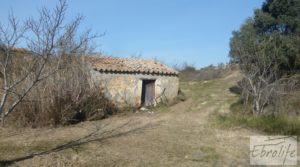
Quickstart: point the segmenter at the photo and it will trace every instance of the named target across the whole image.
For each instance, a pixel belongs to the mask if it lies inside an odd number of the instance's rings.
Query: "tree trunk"
[[[1,114],[0,119],[0,126],[3,127],[4,125],[4,118]]]
[[[254,100],[253,109],[253,113],[260,114],[261,108],[259,100],[255,98]]]

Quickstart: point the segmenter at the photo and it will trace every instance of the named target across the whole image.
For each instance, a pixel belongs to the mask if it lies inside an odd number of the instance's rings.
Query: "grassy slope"
[[[184,82],[180,84],[189,99],[185,101],[168,108],[164,106],[154,109],[154,114],[146,113],[117,115],[102,121],[87,122],[72,126],[53,129],[49,128],[41,129],[0,129],[0,160],[7,160],[16,158],[33,153],[41,153],[41,155],[34,156],[18,162],[12,165],[31,166],[141,166],[248,166],[249,136],[258,134],[260,133],[242,128],[219,128],[211,117],[215,113],[228,113],[230,105],[238,100],[236,96],[228,92],[228,87],[234,83],[239,77],[238,72],[221,79],[197,82]]]

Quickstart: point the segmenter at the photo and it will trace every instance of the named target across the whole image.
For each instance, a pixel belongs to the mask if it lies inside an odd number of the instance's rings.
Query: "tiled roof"
[[[110,72],[131,73],[139,73],[169,75],[178,75],[177,71],[173,69],[154,60],[147,60],[141,59],[127,58],[107,57],[101,56],[95,57],[89,56],[91,57],[86,57],[85,60],[90,63],[93,69],[102,72]]]

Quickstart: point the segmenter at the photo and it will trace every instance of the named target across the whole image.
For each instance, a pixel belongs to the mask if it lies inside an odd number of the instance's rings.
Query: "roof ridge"
[[[88,56],[92,58],[91,59],[87,59],[91,64],[94,69],[100,71],[124,72],[137,73],[157,74],[172,75],[178,75],[178,72],[174,69],[154,59],[131,58],[122,57],[106,56],[101,55],[99,56]]]

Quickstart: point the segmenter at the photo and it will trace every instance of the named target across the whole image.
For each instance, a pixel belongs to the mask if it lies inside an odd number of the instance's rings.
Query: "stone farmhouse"
[[[179,87],[179,83],[178,72],[173,69],[154,60],[147,60],[128,58],[104,57],[88,57],[87,59],[89,63],[92,70],[92,76],[93,80],[96,84],[100,84],[104,88],[104,92],[107,97],[115,103],[120,106],[129,106],[133,107],[148,106],[156,105],[160,102],[172,102],[176,97],[178,93]]]

